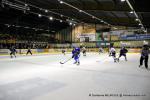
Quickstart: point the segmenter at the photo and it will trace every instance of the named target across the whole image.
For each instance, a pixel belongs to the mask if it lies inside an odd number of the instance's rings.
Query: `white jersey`
[[[85,48],[84,46],[82,49],[83,51],[87,49]]]
[[[99,52],[103,52],[104,51],[103,48],[99,48]]]
[[[110,53],[115,53],[116,52],[115,48],[111,48],[110,51]]]

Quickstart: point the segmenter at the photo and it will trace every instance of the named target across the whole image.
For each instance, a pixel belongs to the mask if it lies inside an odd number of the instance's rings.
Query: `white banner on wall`
[[[80,42],[82,42],[91,41],[91,42],[96,40],[95,33],[86,33],[82,34],[79,36],[80,40]]]

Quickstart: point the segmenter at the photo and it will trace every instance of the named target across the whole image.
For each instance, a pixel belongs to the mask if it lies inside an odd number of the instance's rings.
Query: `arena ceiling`
[[[60,2],[60,0],[3,0],[1,1],[0,16],[0,21],[1,27],[3,23],[4,24],[8,27],[10,25],[12,25],[22,28],[20,27],[33,30],[31,29],[37,29],[43,31],[49,31],[54,32],[65,28],[68,27],[70,22],[75,23],[79,23],[83,22],[84,23],[88,23],[105,24],[104,21],[108,24],[118,26],[116,25],[131,27],[140,27],[139,22],[135,20],[136,16],[132,12],[131,14],[131,9],[127,3],[125,0],[125,2],[121,2],[121,0],[63,0],[63,3]],[[140,20],[145,28],[150,28],[150,9],[148,4],[149,4],[148,0],[129,0],[129,1],[134,9]],[[86,14],[82,12],[86,12],[88,14]],[[64,2],[66,3],[68,4],[64,4]],[[89,16],[92,15],[93,17]],[[49,18],[52,17],[53,19]]]

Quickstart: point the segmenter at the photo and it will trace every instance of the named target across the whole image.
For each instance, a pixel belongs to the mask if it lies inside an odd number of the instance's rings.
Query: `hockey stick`
[[[63,64],[71,60],[72,58],[72,57],[67,60],[63,62],[60,62],[60,64]]]

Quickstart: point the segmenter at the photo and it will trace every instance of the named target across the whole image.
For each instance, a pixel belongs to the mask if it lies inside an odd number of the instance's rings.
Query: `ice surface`
[[[81,59],[80,60],[81,64],[79,66],[74,64],[73,63],[73,59],[68,62],[64,64],[60,64],[60,61],[64,61],[70,58],[72,56],[69,54],[65,55],[50,55],[28,56],[20,56],[15,59],[10,59],[8,56],[0,58],[0,100],[150,100],[150,70],[146,70],[143,65],[140,69],[138,66],[139,64],[140,54],[128,54],[128,61],[126,62],[122,56],[119,63],[114,63],[112,57],[108,57],[108,54],[88,53],[85,57],[81,55]]]

